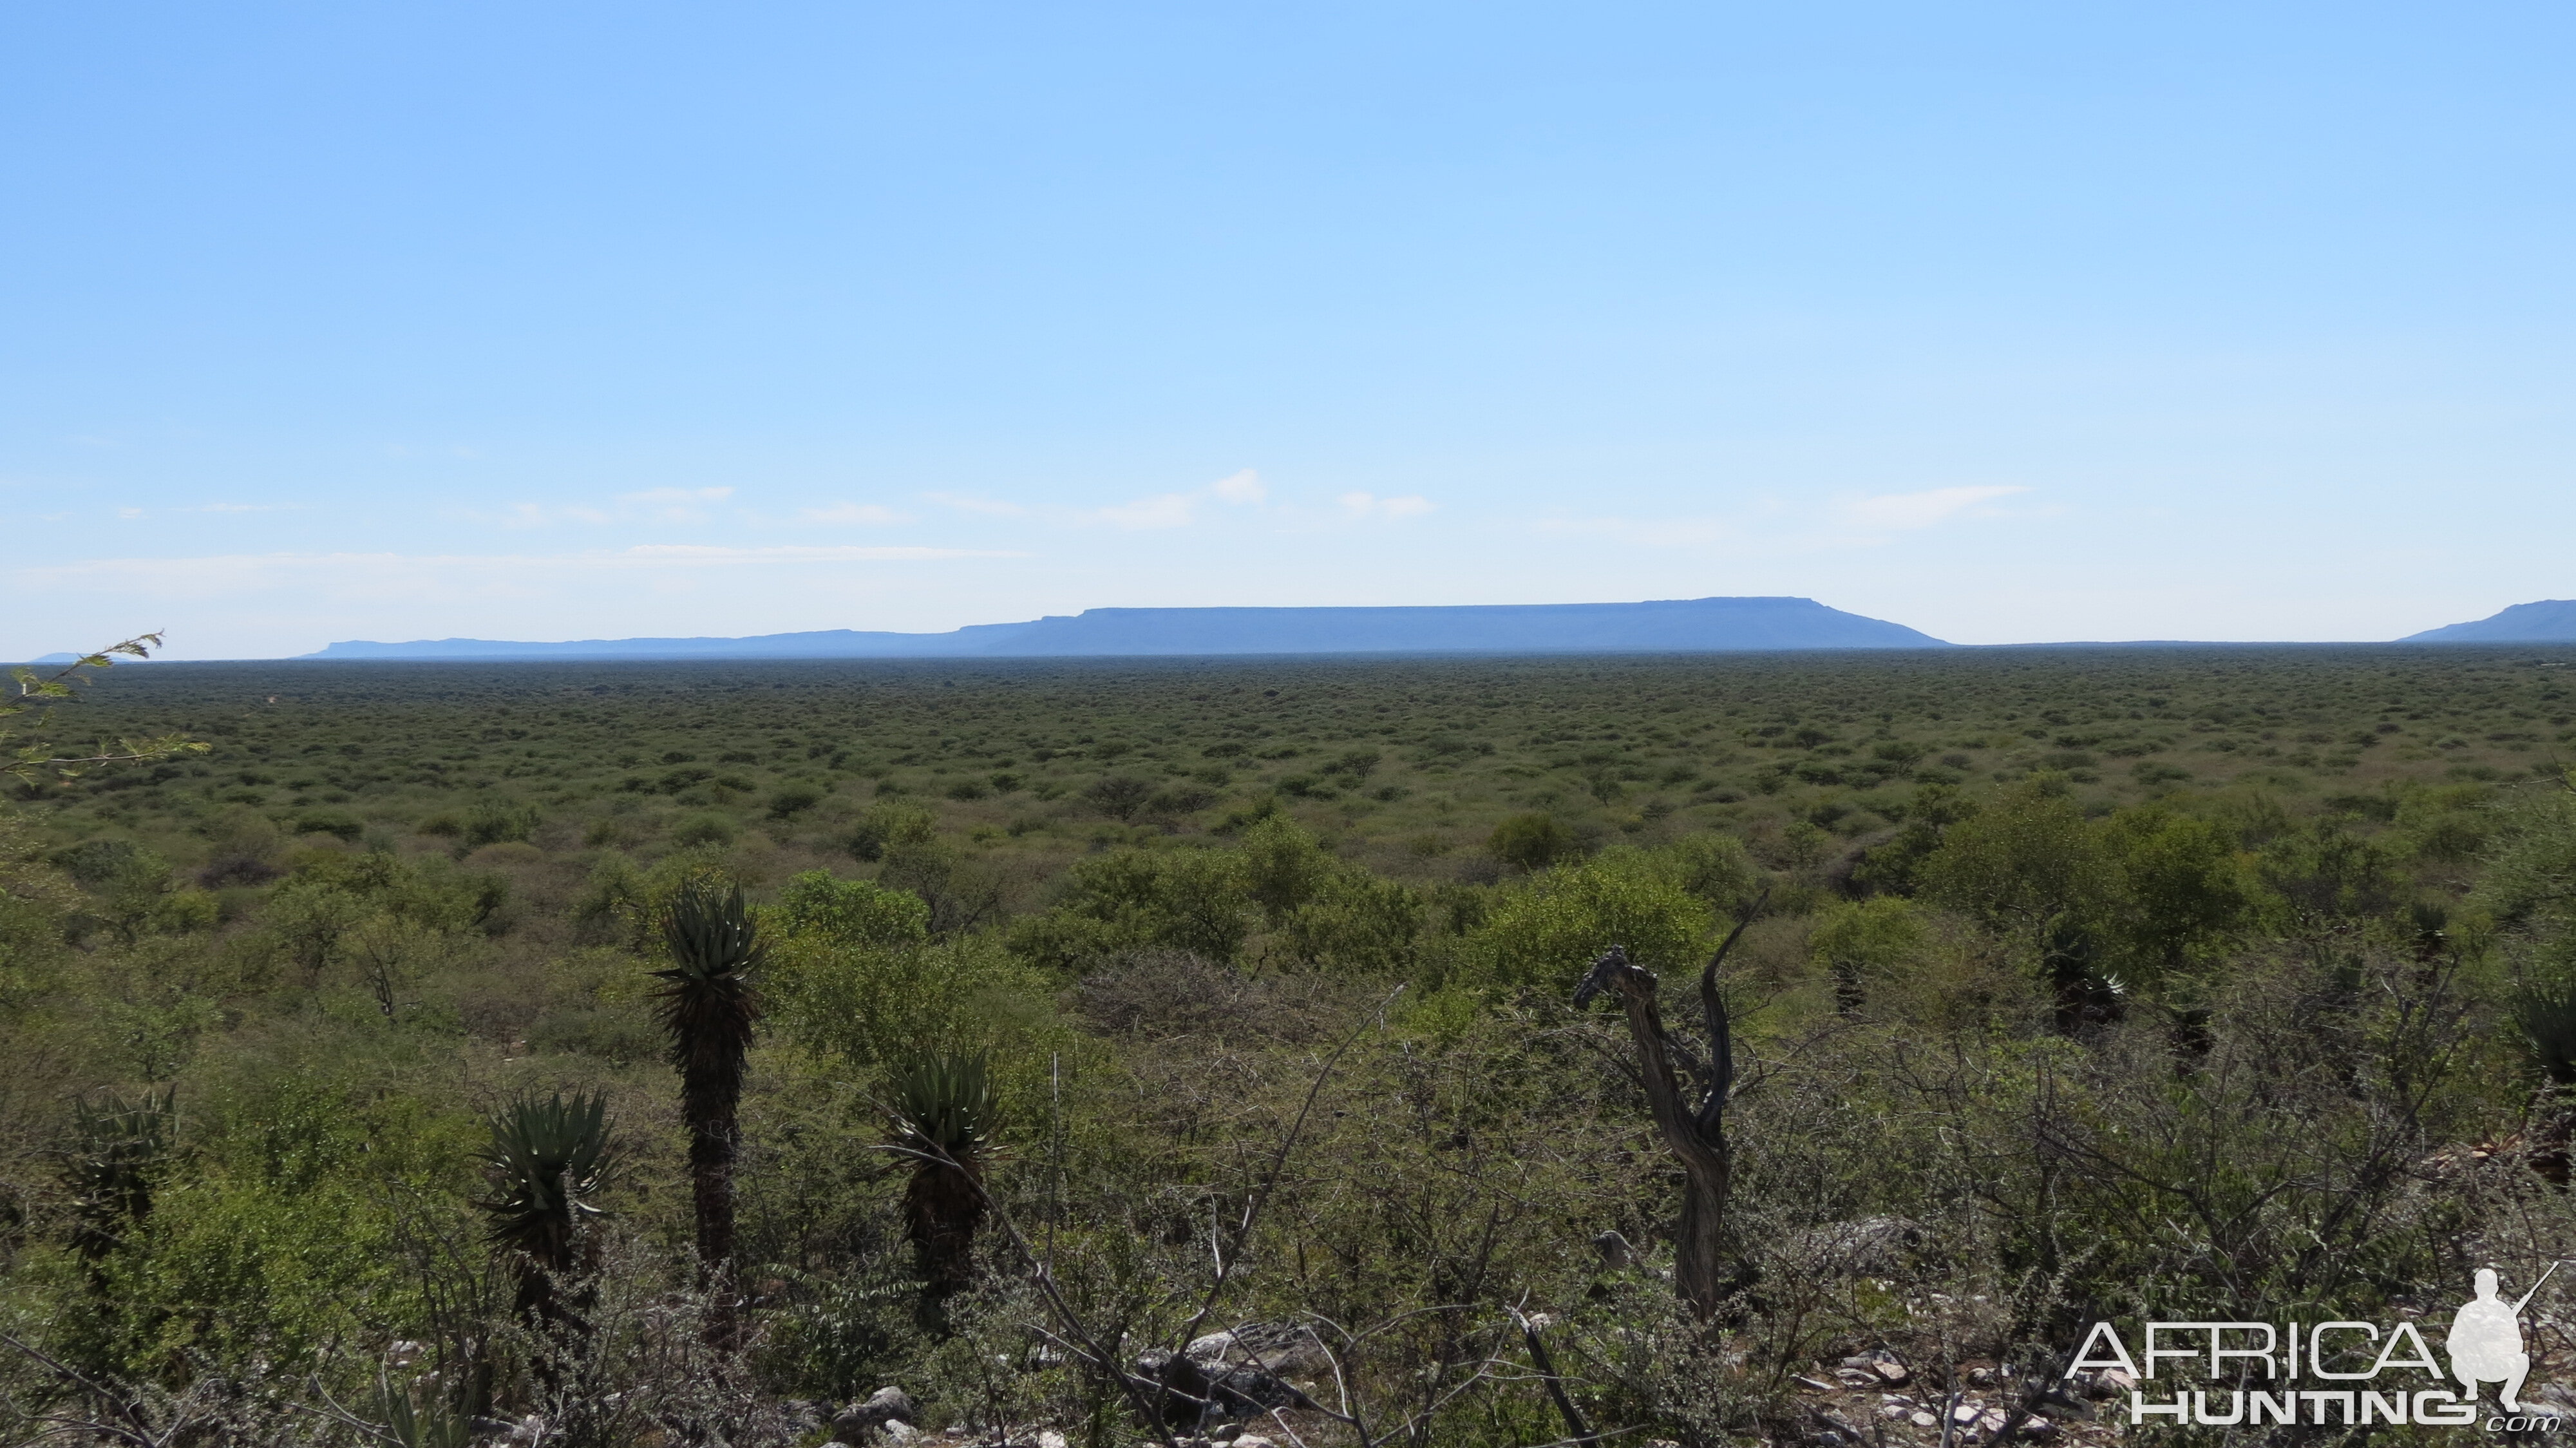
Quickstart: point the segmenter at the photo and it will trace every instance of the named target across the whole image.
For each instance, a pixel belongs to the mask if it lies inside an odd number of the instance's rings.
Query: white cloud
[[[878,505],[841,502],[827,507],[803,509],[802,516],[814,522],[863,525],[889,525],[912,521],[911,516]]]
[[[658,488],[620,495],[618,501],[627,507],[645,509],[655,518],[666,521],[687,522],[702,521],[708,516],[703,505],[725,501],[732,496],[736,489],[728,486],[692,489]]]
[[[582,555],[602,566],[672,562],[705,565],[870,561],[924,561],[969,558],[1024,557],[1024,553],[1007,550],[978,550],[913,546],[816,545],[746,548],[705,545],[640,545],[612,554]]]
[[[737,490],[730,486],[689,489],[670,487],[649,489],[617,495],[615,510],[575,505],[546,505],[530,502],[513,503],[497,520],[504,526],[515,529],[533,528],[566,522],[600,525],[641,516],[659,521],[695,523],[707,520],[706,506],[730,499]],[[468,510],[462,516],[490,522],[494,515]]]
[[[513,529],[538,528],[565,521],[598,524],[610,523],[614,515],[598,509],[576,506],[558,506],[550,509],[537,503],[521,502],[511,506],[499,519],[503,526]],[[481,518],[488,515],[469,513],[469,517]]]
[[[1380,497],[1364,491],[1353,491],[1341,495],[1338,501],[1347,514],[1354,517],[1396,519],[1420,516],[1433,510],[1434,504],[1419,495]]]
[[[1930,527],[1979,504],[2030,491],[2023,486],[1966,486],[1903,494],[1892,494],[1846,501],[1836,506],[1837,515],[1848,524],[1873,531],[1913,530]]]
[[[201,600],[288,589],[336,597],[432,597],[500,592],[525,595],[549,592],[566,578],[584,575],[665,573],[675,570],[1008,558],[1027,556],[1012,551],[896,546],[816,545],[745,547],[702,545],[641,545],[624,549],[557,554],[407,555],[392,553],[286,553],[218,555],[188,558],[102,558],[21,570],[15,578],[28,588],[106,584],[121,596]]]
[[[1124,529],[1164,529],[1186,526],[1194,520],[1198,494],[1170,493],[1139,500],[1116,507],[1101,509],[1097,515],[1101,520]]]
[[[1535,531],[1546,535],[1611,538],[1631,546],[1665,548],[1710,546],[1736,536],[1741,528],[1727,520],[1708,517],[1640,520],[1617,516],[1543,519],[1532,526]]]
[[[1266,489],[1255,470],[1244,469],[1197,490],[1157,495],[1095,512],[1092,517],[1117,527],[1134,530],[1177,528],[1196,522],[1199,504],[1210,498],[1240,506],[1258,506],[1266,497]]]
[[[730,498],[736,490],[728,486],[695,489],[657,488],[619,495],[619,501],[634,504],[660,505],[667,504],[689,504],[699,502],[718,502]]]
[[[991,516],[1022,516],[1028,511],[1020,505],[1003,501],[979,498],[941,492],[928,492],[921,495],[924,500],[961,511]]]

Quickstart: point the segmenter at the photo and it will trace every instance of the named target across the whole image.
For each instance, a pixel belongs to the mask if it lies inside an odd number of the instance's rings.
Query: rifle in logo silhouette
[[[2475,1399],[2480,1382],[2500,1383],[2499,1401],[2508,1412],[2519,1412],[2518,1395],[2530,1368],[2530,1358],[2523,1346],[2519,1316],[2564,1259],[2554,1259],[2528,1292],[2508,1306],[2497,1297],[2498,1276],[2492,1268],[2482,1268],[2475,1275],[2476,1296],[2457,1310],[2444,1345],[2451,1358],[2453,1374]]]

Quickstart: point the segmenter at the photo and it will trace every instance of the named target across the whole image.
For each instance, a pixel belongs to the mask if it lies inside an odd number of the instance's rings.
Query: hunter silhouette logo
[[[2523,1345],[2519,1315],[2559,1264],[2553,1261],[2533,1288],[2509,1306],[2498,1298],[2498,1275],[2492,1268],[2482,1268],[2474,1275],[2475,1297],[2457,1310],[2444,1344],[2454,1374],[2474,1401],[2482,1382],[2500,1383],[2499,1402],[2507,1412],[2520,1412],[2518,1395],[2530,1368],[2530,1358]]]

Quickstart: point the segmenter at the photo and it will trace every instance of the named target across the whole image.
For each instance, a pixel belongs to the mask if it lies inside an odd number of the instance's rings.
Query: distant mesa
[[[307,658],[339,660],[995,658],[1321,654],[1701,652],[1944,648],[1952,646],[1916,630],[1790,597],[1723,598],[1596,604],[1290,608],[1106,608],[1018,623],[978,625],[932,634],[829,630],[737,638],[647,638],[539,643],[459,639],[394,643],[336,642]]]
[[[2576,600],[2546,600],[2513,605],[2486,619],[2444,626],[2405,637],[2402,642],[2516,643],[2541,642],[2576,642]]]

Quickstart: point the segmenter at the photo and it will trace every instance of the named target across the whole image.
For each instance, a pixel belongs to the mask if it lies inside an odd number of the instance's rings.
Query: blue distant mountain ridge
[[[736,638],[646,638],[545,642],[456,639],[391,643],[335,642],[307,658],[337,660],[1008,658],[1277,654],[1690,652],[1945,648],[1953,646],[1913,629],[1791,597],[1717,597],[1704,599],[1590,604],[1376,607],[1106,608],[1018,623],[978,625],[932,634],[828,630]]]
[[[2487,619],[2440,627],[2408,636],[2400,642],[2576,642],[2576,600],[2545,600],[2509,606]]]

